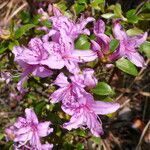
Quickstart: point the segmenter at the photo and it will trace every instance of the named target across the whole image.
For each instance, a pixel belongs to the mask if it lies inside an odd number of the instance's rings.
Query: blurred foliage
[[[70,132],[68,132],[62,128],[63,122],[68,121],[70,117],[62,112],[59,104],[54,105],[49,103],[48,100],[49,90],[51,94],[55,89],[55,87],[51,85],[46,86],[45,83],[51,83],[52,79],[48,78],[42,80],[34,77],[30,77],[26,86],[27,86],[30,92],[24,96],[24,103],[17,104],[22,108],[33,107],[36,113],[41,120],[50,120],[53,124],[55,134],[53,134],[45,140],[56,145],[55,149],[59,149],[72,150],[72,149],[79,150],[84,150],[85,146],[82,141],[86,140],[86,137],[90,137],[90,140],[96,144],[101,143],[101,138],[92,137],[88,132],[81,129],[74,130]],[[150,2],[141,3],[135,8],[126,11],[126,12],[122,10],[121,4],[117,3],[113,4],[108,3],[107,0],[77,0],[71,3],[71,4],[67,1],[62,0],[56,4],[65,15],[78,19],[81,15],[88,16],[92,15],[96,18],[103,18],[108,24],[106,27],[106,34],[111,35],[112,33],[111,26],[111,22],[115,19],[121,19],[123,23],[122,24],[127,30],[128,35],[137,35],[149,30],[150,12]],[[20,21],[21,19],[21,24],[15,24],[15,19],[12,23],[8,29],[9,33],[7,35],[5,30],[0,36],[0,63],[1,73],[7,69],[13,74],[12,83],[15,87],[20,77],[16,72],[17,68],[20,68],[13,62],[13,56],[11,52],[14,46],[19,45],[26,45],[29,40],[34,36],[41,36],[45,33],[36,29],[43,26],[51,28],[51,22],[46,20],[39,22],[40,15],[32,15],[29,10],[23,11],[19,14]],[[112,101],[112,97],[114,96],[114,91],[112,87],[105,82],[99,82],[95,88],[91,90],[98,98],[105,101]],[[135,76],[138,74],[137,67],[128,60],[123,58],[116,61],[115,66],[122,71],[128,74]],[[86,50],[90,48],[90,40],[95,37],[89,37],[85,35],[81,35],[76,41],[75,45],[76,49]],[[146,42],[140,46],[140,51],[150,59],[150,37]],[[113,39],[110,43],[110,52],[113,52],[117,48],[119,44],[118,40]],[[6,144],[4,149],[9,149],[12,144],[11,142]],[[0,140],[4,139],[4,134],[0,130]],[[93,68],[97,65],[90,64]],[[21,114],[16,115],[11,117],[14,118]],[[99,64],[104,67],[105,64]]]

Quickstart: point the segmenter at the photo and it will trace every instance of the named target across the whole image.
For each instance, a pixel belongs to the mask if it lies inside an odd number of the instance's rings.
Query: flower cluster
[[[18,83],[17,88],[21,93],[25,93],[26,91],[23,87],[23,83],[28,79],[28,75],[31,74],[42,78],[52,76],[56,69],[60,71],[53,84],[59,87],[58,89],[51,94],[49,98],[51,103],[56,103],[61,101],[61,107],[64,112],[71,116],[70,122],[64,123],[63,128],[70,130],[80,128],[88,127],[94,136],[99,136],[103,134],[102,123],[99,115],[103,115],[115,112],[120,107],[119,103],[95,101],[93,96],[90,92],[90,89],[95,87],[98,82],[94,75],[94,70],[90,68],[81,68],[79,64],[93,61],[97,59],[110,63],[122,57],[127,58],[138,67],[144,67],[145,65],[143,57],[138,52],[136,48],[146,40],[147,34],[135,36],[128,36],[126,32],[121,27],[120,21],[118,20],[114,21],[113,33],[114,37],[110,37],[105,34],[105,23],[101,20],[95,21],[95,19],[91,17],[84,19],[83,16],[76,22],[65,16],[54,6],[50,5],[49,8],[49,12],[51,12],[52,16],[48,16],[41,8],[39,12],[42,16],[40,21],[45,18],[52,22],[52,28],[42,27],[38,28],[39,30],[43,30],[47,33],[42,37],[35,37],[30,40],[27,47],[21,46],[16,46],[13,51],[15,57],[15,61],[22,67],[23,71],[21,79]],[[26,109],[26,119],[20,117],[15,124],[6,130],[7,138],[8,140],[13,139],[17,149],[23,146],[30,149],[43,150],[52,148],[52,145],[48,144],[41,144],[40,137],[45,137],[53,130],[49,128],[50,122],[39,123],[35,114],[32,109]],[[95,36],[95,40],[91,40],[91,49],[87,50],[79,50],[75,48],[75,40],[82,34],[90,35],[92,32]],[[119,46],[112,52],[110,52],[110,43],[113,38],[119,40]],[[86,25],[90,22],[94,24],[93,31],[86,28]]]
[[[95,24],[94,27],[94,31],[93,31],[96,37],[96,41],[91,41],[92,43],[92,48],[97,54],[99,58],[105,61],[113,61],[123,57],[126,58],[127,58],[134,64],[138,67],[145,67],[144,59],[143,58],[138,52],[136,48],[146,41],[147,37],[147,32],[146,32],[142,35],[143,34],[136,36],[128,36],[127,34],[122,28],[120,24],[120,20],[118,20],[114,21],[113,33],[115,39],[119,40],[119,45],[117,49],[112,53],[110,51],[110,43],[112,39],[112,38],[103,33],[105,32],[105,24],[102,20],[98,20]]]
[[[34,150],[32,149],[39,150],[48,150],[52,149],[53,145],[48,143],[44,144],[43,145],[40,141],[40,137],[44,137],[50,134],[54,130],[51,128],[49,128],[50,123],[51,125],[50,121],[46,121],[41,123],[40,124],[36,115],[32,109],[27,109],[29,108],[25,109],[26,118],[20,117],[18,119],[14,124],[5,130],[7,140],[12,140],[15,142],[14,146],[15,150],[24,149],[29,149]]]

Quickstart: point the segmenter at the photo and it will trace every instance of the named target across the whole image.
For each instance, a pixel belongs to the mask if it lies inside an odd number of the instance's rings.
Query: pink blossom
[[[42,16],[41,20],[44,19],[49,19],[47,20],[52,21],[52,29],[57,31],[58,33],[60,30],[64,30],[67,36],[68,36],[72,39],[74,40],[81,34],[85,34],[90,35],[90,31],[86,28],[86,26],[89,22],[93,22],[95,19],[93,17],[89,17],[85,19],[84,18],[83,16],[76,22],[72,20],[66,16],[63,15],[58,8],[53,5],[49,5],[48,11],[51,16],[53,12],[53,16],[49,17],[48,18],[48,13],[44,11],[42,10],[44,9],[39,9],[39,14],[43,15]],[[48,28],[47,27],[45,28],[38,28],[41,29],[45,31],[48,32]]]
[[[80,71],[78,63],[83,63],[92,61],[96,59],[97,57],[97,56],[93,51],[89,50],[84,51],[80,50],[76,50],[74,47],[74,42],[70,37],[66,35],[65,31],[60,29],[60,32],[56,34],[55,35],[52,39],[53,41],[48,42],[45,41],[44,45],[43,45],[46,50],[51,54],[49,58],[50,62],[49,60],[49,64],[48,62],[49,68],[56,69],[60,69],[64,67],[65,65],[69,72],[73,73],[77,73]]]
[[[26,147],[24,148],[29,149],[34,150],[32,149],[39,150],[45,150],[46,148],[47,146],[47,150],[49,150],[52,148],[52,144],[41,144],[40,139],[42,137],[44,137],[50,134],[54,130],[51,128],[49,128],[50,123],[51,125],[50,121],[47,121],[39,123],[38,119],[36,115],[32,109],[27,109],[29,108],[25,109],[26,118],[21,117],[20,116],[15,124],[5,130],[7,140],[12,140],[14,141],[15,149],[19,149],[21,150],[21,147]],[[44,148],[45,146],[45,149]]]
[[[84,69],[81,73],[77,74],[75,74],[75,75],[70,77],[70,78],[72,81],[73,82],[77,83],[78,85],[82,87],[86,87],[90,89],[95,87],[98,81],[97,80],[94,75],[94,70],[89,68]]]
[[[90,31],[89,30],[85,28],[88,23],[93,21],[96,20],[92,17],[89,17],[85,19],[82,16],[78,22],[76,22],[70,19],[66,16],[65,16],[62,14],[61,14],[60,10],[53,6],[53,10],[54,16],[53,16],[49,18],[52,22],[53,24],[52,28],[58,31],[60,30],[60,29],[65,31],[67,35],[68,36],[72,38],[72,39],[76,39],[77,38],[79,34],[85,34],[89,35],[90,33]]]
[[[111,40],[111,38],[107,36],[104,32],[105,32],[105,24],[100,18],[94,25],[94,34],[96,35],[96,39],[99,44],[100,47],[98,48],[97,46],[98,51],[99,50],[101,49],[102,53],[107,54],[109,53],[109,44]]]
[[[102,123],[98,115],[103,115],[115,112],[121,106],[117,103],[111,103],[98,101],[94,101],[92,95],[88,94],[84,94],[83,97],[80,97],[77,102],[73,103],[70,103],[70,105],[63,105],[62,107],[63,111],[72,116],[69,122],[66,123],[62,126],[65,128],[69,130],[87,126],[90,130],[93,135],[98,137],[99,136],[102,134],[103,134]]]
[[[68,81],[67,77],[62,73],[60,73],[57,77],[55,81],[54,80],[54,84],[60,87],[59,89],[58,89],[50,95],[51,104],[52,103],[56,103],[60,101],[62,101],[62,102],[64,105],[70,103],[75,102],[78,96],[79,98],[82,94],[83,93],[85,92],[86,94],[86,91],[81,86],[74,82],[70,82],[72,83],[68,82]]]
[[[38,38],[32,38],[28,45],[28,48],[24,47],[16,46],[13,50],[13,52],[15,56],[15,61],[22,67],[24,71],[21,76],[21,80],[19,82],[17,87],[20,92],[24,92],[23,85],[24,81],[27,80],[29,74],[31,73],[36,76],[42,77],[46,77],[52,75],[52,71],[49,69],[48,64],[49,54],[47,50],[45,49],[44,49],[42,40]]]
[[[50,98],[52,103],[56,103],[60,101],[62,101],[62,102],[64,105],[69,103],[76,102],[76,100],[80,97],[82,97],[84,93],[88,93],[84,90],[85,87],[92,88],[97,85],[97,80],[94,76],[94,71],[91,69],[87,68],[85,69],[84,69],[82,73],[76,74],[69,77],[70,80],[71,78],[71,82],[69,82],[67,77],[62,73],[59,74],[54,82],[54,84],[60,87],[60,88],[55,91],[55,92],[51,94]]]
[[[142,35],[132,36],[128,36],[126,32],[125,31],[120,28],[122,28],[119,21],[117,21],[119,20],[115,21],[113,31],[115,38],[119,40],[120,42],[120,46],[121,48],[115,53],[119,54],[120,57],[125,57],[127,58],[134,64],[138,67],[145,67],[145,65],[143,57],[139,54],[137,49],[140,45],[146,41],[147,36],[147,32],[146,31],[143,35],[141,34]]]
[[[91,40],[91,46],[93,51],[96,52],[97,56],[101,59],[101,61],[105,62],[109,62],[109,61],[118,59],[117,55],[115,54],[117,53],[111,53],[110,50],[110,46],[109,46],[112,39],[113,38],[111,38],[104,33],[105,31],[105,24],[100,18],[96,23],[95,21],[93,32],[94,30],[95,37],[96,35],[96,40],[94,41],[95,40]]]

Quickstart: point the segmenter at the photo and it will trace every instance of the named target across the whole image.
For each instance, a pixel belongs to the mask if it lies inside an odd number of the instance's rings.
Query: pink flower
[[[87,92],[82,88],[84,87],[82,87],[75,82],[70,82],[72,83],[68,82],[68,81],[67,77],[62,73],[60,73],[57,77],[55,81],[54,80],[54,84],[60,87],[60,88],[55,91],[55,92],[50,95],[51,104],[52,103],[56,103],[60,101],[62,101],[62,102],[64,105],[69,104],[76,101],[77,97],[83,96],[82,95],[82,93]]]
[[[43,146],[44,147],[50,147],[46,149],[49,150],[52,148],[52,144],[46,144],[42,145],[40,141],[40,138],[49,135],[54,130],[51,128],[49,128],[50,123],[51,125],[50,121],[46,121],[41,123],[40,124],[36,115],[32,109],[27,109],[29,108],[25,109],[26,117],[27,118],[19,117],[16,123],[14,123],[14,125],[9,128],[8,127],[5,131],[7,140],[13,140],[15,144],[16,149],[21,149],[22,146],[33,150],[33,149],[38,150],[44,150]]]
[[[102,134],[103,134],[102,124],[100,119],[98,115],[103,115],[111,113],[116,111],[121,106],[117,103],[111,103],[98,101],[94,101],[92,95],[88,94],[84,94],[83,97],[80,97],[77,102],[73,103],[72,103],[69,105],[63,105],[62,107],[63,111],[72,116],[69,122],[66,123],[62,126],[65,128],[69,130],[87,126],[90,130],[93,135],[98,137],[99,136]]]
[[[24,47],[16,46],[13,51],[13,52],[15,56],[15,61],[22,67],[24,71],[21,76],[21,80],[19,82],[17,87],[20,92],[24,92],[23,85],[24,81],[27,80],[29,74],[31,73],[36,76],[42,77],[46,77],[52,75],[52,71],[48,68],[48,62],[49,64],[48,58],[49,60],[49,54],[47,50],[43,48],[43,42],[38,38],[32,38],[28,45],[28,48]]]
[[[57,31],[58,33],[61,29],[62,31],[63,29],[67,36],[68,36],[73,40],[74,40],[81,34],[85,34],[90,35],[90,31],[86,28],[86,26],[89,22],[93,22],[95,19],[93,17],[89,17],[85,19],[84,20],[83,16],[77,21],[79,22],[76,22],[70,19],[66,16],[63,15],[58,8],[57,8],[53,5],[49,5],[48,11],[51,16],[53,12],[53,16],[49,17],[48,18],[48,13],[44,12],[43,9],[39,9],[39,14],[43,15],[42,16],[41,20],[43,19],[47,19],[51,21],[52,21],[52,29]],[[50,31],[47,27],[42,28],[44,27],[38,29],[43,30],[47,32],[48,34],[44,36],[47,37],[48,37],[49,31]]]
[[[119,54],[120,57],[125,57],[127,58],[134,64],[138,67],[145,67],[145,65],[143,57],[139,54],[137,49],[142,43],[146,41],[147,36],[147,32],[146,31],[143,35],[141,34],[142,35],[132,36],[128,36],[126,32],[121,29],[122,28],[119,21],[117,21],[119,20],[115,21],[113,31],[115,38],[119,40],[120,42],[120,46],[121,48],[115,53]]]
[[[93,51],[96,52],[96,53],[98,57],[99,58],[100,58],[102,62],[109,62],[109,61],[118,59],[117,55],[115,54],[117,53],[111,53],[110,50],[110,43],[112,39],[104,33],[105,31],[105,23],[100,19],[94,24],[94,28],[93,30],[96,37],[96,38],[95,42],[94,40],[91,40],[91,46]]]
[[[56,69],[60,69],[64,67],[65,65],[69,72],[73,73],[77,73],[80,71],[78,63],[83,63],[92,61],[96,59],[97,57],[97,56],[93,51],[89,50],[84,51],[80,50],[76,50],[74,47],[74,42],[70,37],[66,35],[65,31],[60,29],[60,32],[55,34],[55,36],[52,36],[52,40],[54,40],[50,42],[46,41],[48,42],[45,41],[44,45],[43,45],[46,50],[51,54],[49,58],[49,60],[50,60],[48,64],[49,68]]]
[[[98,48],[97,46],[97,50],[101,50],[103,52],[101,53],[108,54],[109,52],[109,44],[111,40],[111,38],[107,36],[104,32],[105,32],[105,24],[100,18],[94,25],[94,33],[96,36],[96,41],[98,42],[99,46]]]
[[[67,35],[68,36],[73,39],[76,39],[77,38],[79,34],[85,34],[89,35],[90,33],[90,31],[89,30],[85,28],[88,23],[93,21],[96,20],[92,17],[89,17],[85,19],[82,16],[78,22],[76,22],[70,19],[66,16],[65,16],[62,14],[61,14],[60,10],[53,6],[53,10],[54,16],[53,16],[49,18],[52,22],[53,24],[52,29],[59,31],[60,29],[65,31]]]
[[[75,74],[75,75],[70,77],[70,78],[72,81],[73,82],[77,83],[78,85],[82,87],[86,87],[90,89],[95,87],[98,81],[97,80],[94,75],[94,70],[89,68],[84,69],[81,73],[77,74]]]
[[[97,84],[97,80],[94,76],[94,70],[87,68],[81,72],[83,73],[72,75],[74,76],[70,76],[69,79],[71,79],[71,82],[68,82],[68,78],[66,76],[62,73],[59,74],[54,82],[54,84],[60,87],[60,88],[55,91],[55,92],[51,94],[50,98],[52,103],[56,103],[60,101],[62,101],[62,102],[64,105],[69,103],[76,102],[78,98],[83,96],[84,93],[88,93],[84,90],[85,87],[89,88],[93,88]]]

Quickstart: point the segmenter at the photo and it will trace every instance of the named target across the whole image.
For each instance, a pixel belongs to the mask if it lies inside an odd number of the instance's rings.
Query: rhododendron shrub
[[[117,110],[122,107],[120,101],[115,101],[114,91],[115,87],[111,87],[109,81],[106,76],[102,81],[100,77],[101,68],[108,72],[116,68],[121,71],[131,75],[136,76],[138,72],[137,67],[142,68],[146,68],[145,58],[138,49],[146,40],[148,36],[147,32],[134,35],[128,34],[124,25],[123,24],[126,20],[126,18],[120,16],[120,17],[109,18],[109,22],[100,17],[96,18],[93,16],[86,17],[84,13],[75,18],[70,11],[61,10],[60,3],[54,5],[48,4],[48,10],[41,8],[37,11],[37,20],[31,24],[23,25],[15,31],[14,38],[18,41],[17,44],[13,43],[11,55],[14,57],[13,62],[17,69],[17,80],[16,87],[18,91],[18,96],[22,98],[16,100],[21,103],[24,98],[34,99],[30,104],[25,104],[25,118],[23,114],[15,121],[5,129],[5,133],[6,141],[13,141],[12,148],[18,150],[24,149],[39,150],[50,150],[58,146],[58,149],[62,149],[65,136],[65,133],[69,134],[77,131],[84,132],[84,136],[92,136],[100,138],[104,133],[102,115],[106,115],[113,118],[116,114]],[[9,84],[14,79],[13,74],[6,72],[1,72],[1,81]],[[32,36],[25,33],[32,28],[33,30]],[[32,95],[35,91],[36,96],[40,93],[41,99],[37,98]],[[112,32],[108,32],[107,26],[110,26]],[[22,42],[25,38],[26,36],[27,38],[26,42]],[[16,94],[10,93],[16,97]]]

